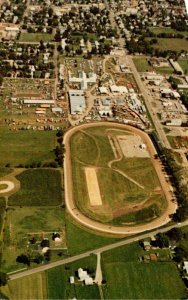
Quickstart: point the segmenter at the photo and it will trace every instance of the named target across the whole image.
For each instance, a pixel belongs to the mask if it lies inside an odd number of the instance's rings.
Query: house
[[[108,94],[108,91],[106,87],[102,86],[98,88],[100,89],[99,90],[100,94]]]
[[[150,242],[148,241],[144,241],[143,244],[144,250],[149,251],[151,248]]]
[[[93,285],[93,280],[91,276],[87,273],[88,272],[82,269],[83,268],[79,268],[78,271],[78,276],[80,281],[85,281],[83,282],[87,285]]]
[[[186,272],[188,275],[188,261],[184,261],[183,264],[183,268]]]

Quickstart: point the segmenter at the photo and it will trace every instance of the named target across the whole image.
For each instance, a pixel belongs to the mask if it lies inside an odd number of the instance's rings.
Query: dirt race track
[[[134,127],[127,125],[120,124],[108,122],[102,122],[96,123],[84,124],[73,128],[66,132],[64,136],[64,141],[66,152],[65,151],[64,170],[65,192],[65,198],[66,208],[73,218],[81,224],[90,228],[94,230],[115,235],[120,235],[135,234],[149,230],[157,228],[166,224],[170,221],[169,215],[174,214],[177,208],[177,204],[173,202],[170,190],[171,188],[170,184],[166,182],[164,174],[162,171],[161,164],[158,159],[154,159],[154,155],[156,154],[156,150],[149,137],[146,133]],[[71,166],[71,162],[70,141],[72,135],[79,130],[83,130],[90,127],[95,127],[98,126],[116,127],[119,129],[126,129],[136,134],[140,135],[143,141],[147,146],[148,151],[151,157],[152,162],[155,168],[161,184],[167,203],[167,208],[162,215],[158,218],[154,220],[149,223],[145,224],[131,226],[112,226],[106,225],[96,221],[92,220],[80,212],[75,205],[73,195],[73,186]]]
[[[0,185],[5,185],[6,187],[1,190],[0,189],[0,194],[8,193],[9,192],[13,190],[15,186],[16,185],[12,182],[7,180],[1,180],[0,183]]]

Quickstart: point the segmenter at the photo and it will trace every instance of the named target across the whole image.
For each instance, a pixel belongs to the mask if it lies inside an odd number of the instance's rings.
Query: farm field
[[[52,169],[28,169],[15,177],[20,181],[21,185],[20,190],[9,198],[9,205],[13,205],[19,206],[17,205],[30,206],[51,206],[60,205],[62,201],[61,182],[61,175],[60,171]]]
[[[47,293],[46,278],[44,273],[39,273],[32,275],[28,276],[15,280],[9,282],[8,284],[5,288],[3,287],[4,294],[10,298],[8,299],[16,300],[18,299],[21,300],[29,299],[27,300],[36,299],[47,299]]]
[[[4,128],[0,132],[0,141],[1,139],[0,148],[0,155],[1,159],[0,163],[0,167],[5,167],[8,163],[12,166],[16,166],[21,164],[24,165],[35,163],[42,163],[52,161],[54,160],[54,154],[52,150],[56,147],[56,137],[53,131],[10,131]]]
[[[7,213],[6,218],[4,237],[4,242],[2,262],[2,266],[3,270],[7,271],[11,271],[23,268],[24,265],[16,263],[16,257],[27,250],[27,240],[34,235],[38,240],[42,240],[43,237],[47,237],[51,242],[52,247],[52,234],[47,234],[55,231],[60,232],[64,232],[63,238],[66,242],[65,228],[64,215],[64,210],[61,208],[42,208],[22,207],[24,208],[9,209]]]
[[[169,258],[169,250],[167,249],[150,250],[149,253],[143,250],[143,249],[138,243],[134,243],[108,251],[102,254],[102,261],[103,277],[106,281],[106,285],[103,286],[104,296],[105,299],[174,299],[182,299],[185,295],[185,287],[181,279],[176,266]],[[139,257],[140,257],[153,252],[158,254],[158,259],[162,261],[144,263],[146,262],[139,262]],[[116,278],[116,284],[114,284],[114,278]]]
[[[45,33],[21,33],[19,40],[21,42],[39,42],[41,41],[46,42],[50,42],[52,37],[51,34]]]
[[[107,284],[104,290],[106,300],[107,299],[174,299],[182,299],[182,297],[185,297],[185,290],[183,282],[182,282],[177,269],[173,262],[166,263],[162,262],[146,264],[147,263],[131,262],[123,263],[119,262],[115,263],[106,264],[104,268],[105,269]],[[114,284],[114,279],[115,277],[116,284]]]
[[[67,265],[51,269],[46,272],[48,285],[48,299],[73,299],[74,297],[77,299],[100,299],[99,291],[97,285],[90,286],[86,286],[79,282],[78,282],[76,274],[75,274],[79,268],[87,269],[90,276],[95,277],[96,263],[96,257],[90,257],[72,263]],[[69,276],[75,276],[76,283],[72,286],[69,282]]]
[[[166,207],[166,204],[157,175],[149,157],[139,157],[139,155],[132,158],[126,157],[122,154],[120,149],[118,158],[114,157],[113,147],[111,143],[118,143],[116,139],[120,132],[113,128],[91,127],[77,132],[71,138],[71,152],[72,164],[73,184],[74,188],[73,191],[76,204],[82,212],[91,218],[101,222],[110,224],[121,225],[125,222],[146,222],[154,218],[159,216]],[[99,186],[101,199],[98,200],[98,204],[92,205],[91,200],[86,182],[86,175],[84,171],[87,166],[95,170],[97,177],[93,177]],[[138,217],[129,218],[134,212],[143,212],[142,217]],[[131,132],[121,130],[121,136],[126,135],[133,136]],[[109,137],[112,139],[110,144]]]

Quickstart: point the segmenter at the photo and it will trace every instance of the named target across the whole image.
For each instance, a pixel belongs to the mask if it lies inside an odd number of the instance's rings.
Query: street
[[[135,236],[131,238],[125,239],[115,243],[111,244],[92,250],[85,252],[81,254],[77,255],[71,257],[47,264],[38,267],[10,275],[9,276],[9,280],[14,280],[20,278],[40,272],[42,272],[52,268],[67,264],[76,261],[90,256],[91,255],[97,255],[97,253],[102,253],[106,251],[114,249],[137,241],[142,240],[155,235],[159,233],[164,233],[168,231],[173,228],[179,228],[188,225],[188,220],[186,220],[180,224],[180,223],[163,228],[152,231],[148,233],[141,234],[135,237]]]

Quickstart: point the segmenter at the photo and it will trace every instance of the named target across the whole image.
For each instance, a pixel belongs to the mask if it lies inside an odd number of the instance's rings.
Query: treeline
[[[180,53],[180,52],[173,50],[161,50],[158,48],[154,48],[153,45],[156,44],[157,44],[157,39],[155,38],[147,40],[146,41],[145,36],[142,36],[137,39],[132,38],[131,40],[126,42],[126,46],[130,54],[131,53],[140,53],[144,54],[158,57],[162,57],[167,58],[165,57],[176,58]]]
[[[177,164],[172,151],[168,149],[164,149],[165,159],[165,168],[167,173],[171,178],[171,182],[175,189],[175,193],[178,205],[178,206],[177,210],[175,214],[173,214],[172,219],[177,222],[179,222],[184,221],[187,217],[188,219],[188,192],[187,183],[183,176],[183,168]]]

